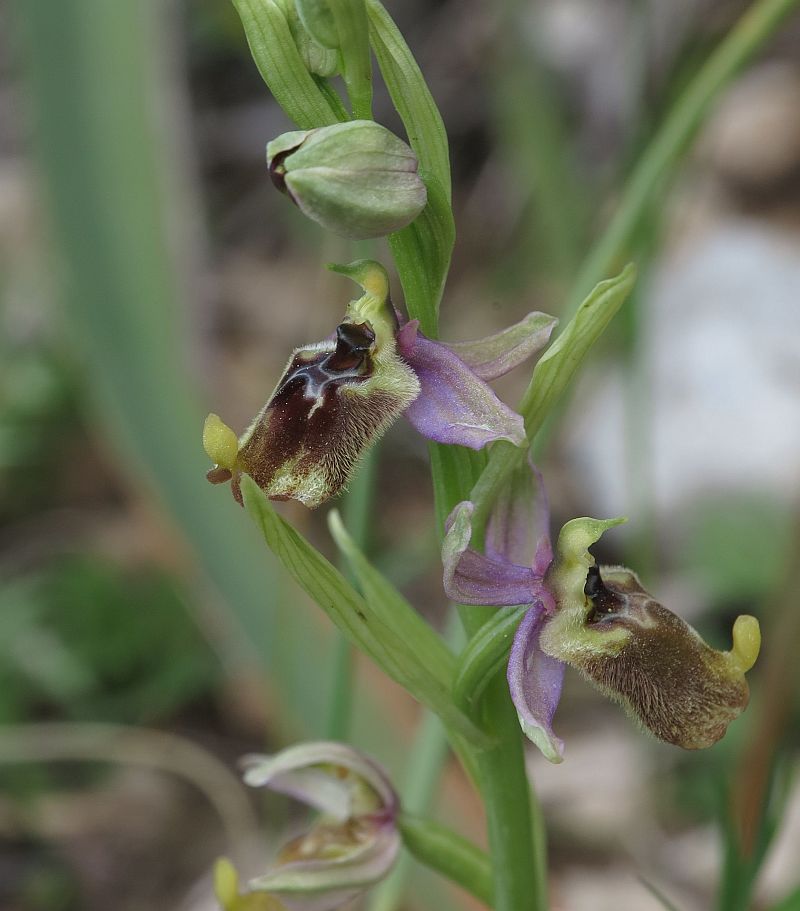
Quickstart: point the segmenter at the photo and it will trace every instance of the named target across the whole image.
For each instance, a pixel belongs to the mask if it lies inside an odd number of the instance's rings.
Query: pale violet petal
[[[552,719],[559,701],[563,682],[565,664],[543,653],[539,647],[539,636],[546,614],[541,604],[536,604],[526,614],[516,632],[509,659],[507,674],[510,691],[522,730],[550,762],[558,763],[563,760],[564,742],[555,735],[552,729]]]
[[[534,574],[539,577],[543,576],[552,560],[552,550],[549,532],[549,503],[541,474],[532,461],[528,460],[513,473],[492,506],[486,528],[485,549],[488,556],[496,560],[507,560],[518,564],[533,565]]]
[[[454,343],[447,343],[447,347],[452,351],[481,379],[492,380],[504,375],[546,346],[553,330],[558,322],[556,318],[542,312],[531,312],[519,322],[497,333],[479,340]]]
[[[472,502],[464,501],[456,506],[447,521],[442,551],[444,589],[449,598],[458,603],[500,606],[532,603],[538,590],[539,581],[530,567],[516,564],[506,560],[490,558],[479,553],[469,547],[472,530],[471,519],[474,509]]]
[[[525,433],[522,418],[497,398],[493,391],[462,361],[445,345],[432,341],[418,333],[412,347],[405,344],[399,348],[404,358],[418,376],[421,392],[403,413],[421,434],[439,443],[461,445],[474,449],[479,449],[496,440],[505,439],[517,445],[524,445]]]

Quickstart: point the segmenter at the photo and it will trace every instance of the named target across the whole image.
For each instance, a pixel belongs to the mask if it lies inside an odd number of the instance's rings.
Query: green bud
[[[300,18],[305,28],[318,44],[327,49],[335,50],[339,47],[338,32],[333,12],[327,0],[296,0],[296,7]]]
[[[732,651],[722,653],[708,646],[693,628],[654,599],[642,586],[635,573],[623,567],[598,567],[587,548],[598,540],[604,529],[620,520],[603,523],[590,519],[576,519],[564,526],[559,537],[556,556],[545,581],[556,599],[557,609],[543,627],[539,644],[544,652],[577,668],[604,693],[616,701],[657,738],[690,750],[709,747],[723,736],[729,723],[745,709],[750,694],[744,674],[755,662],[760,642],[757,620],[751,617],[740,617],[734,627]]]
[[[338,72],[338,54],[336,50],[323,45],[316,40],[305,26],[299,14],[298,7],[294,0],[276,0],[284,14],[299,54],[309,72],[325,78],[333,76]]]
[[[295,131],[281,135],[267,145],[267,162],[274,185],[290,197],[306,215],[337,234],[356,239],[380,237],[401,229],[411,223],[426,206],[427,190],[417,171],[419,162],[410,147],[384,127],[372,121],[357,120],[308,131]]]

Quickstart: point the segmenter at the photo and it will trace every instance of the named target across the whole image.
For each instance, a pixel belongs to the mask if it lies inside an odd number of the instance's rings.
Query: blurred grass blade
[[[298,50],[283,12],[273,0],[233,0],[242,22],[252,55],[261,75],[276,100],[291,119],[302,129],[310,129],[337,123],[340,119],[334,106],[307,69]]]
[[[420,320],[421,329],[432,338],[438,336],[438,312],[455,240],[455,227],[451,207],[440,182],[434,177],[422,173],[428,192],[428,202],[422,213],[406,228],[389,236],[389,242],[399,274],[409,315]]]
[[[657,887],[641,875],[637,877],[639,881],[660,905],[667,911],[680,911],[677,906],[668,899]]]
[[[568,310],[573,309],[600,277],[615,267],[619,259],[628,256],[628,248],[637,231],[642,217],[646,214],[653,199],[663,192],[665,181],[671,177],[690,143],[706,120],[706,116],[722,90],[729,85],[740,71],[774,34],[786,18],[800,6],[800,0],[758,0],[749,6],[735,26],[709,57],[677,101],[646,148],[627,182],[613,218],[579,271]]]
[[[184,202],[175,191],[182,185],[159,116],[168,117],[157,105],[170,97],[163,68],[169,48],[165,6],[153,0],[120,3],[103,0],[18,0],[11,8],[26,50],[21,56],[35,129],[36,148],[53,240],[64,272],[63,299],[65,329],[83,368],[93,404],[124,465],[144,478],[186,538],[191,556],[203,569],[202,584],[209,602],[216,603],[219,592],[228,610],[215,616],[218,643],[231,663],[257,658],[270,672],[283,733],[322,734],[326,696],[308,685],[296,649],[321,666],[327,658],[328,643],[308,604],[289,604],[276,573],[242,511],[203,478],[209,466],[201,448],[202,416],[186,364],[185,344],[176,320],[179,291],[173,255]],[[359,718],[359,735],[388,747],[391,737],[372,703],[362,706],[363,718],[379,725],[372,735]]]
[[[394,104],[404,124],[410,144],[418,156],[422,170],[438,183],[449,206],[451,196],[451,186],[448,139],[443,120],[422,73],[403,36],[382,4],[377,0],[366,0],[372,46],[382,75]]]
[[[294,528],[277,514],[264,493],[245,475],[241,485],[245,506],[260,529],[267,544],[302,588],[326,613],[333,623],[381,667],[385,673],[406,689],[413,697],[439,715],[446,724],[474,746],[487,746],[488,739],[453,703],[450,694],[452,659],[444,667],[441,662],[442,651],[432,646],[429,637],[421,638],[419,628],[414,628],[415,639],[406,638],[412,626],[408,616],[395,623],[383,609],[358,594],[335,567],[303,538]]]
[[[782,900],[770,908],[770,911],[800,911],[800,885]]]
[[[492,618],[486,622],[470,640],[459,657],[453,687],[453,694],[456,704],[469,714],[475,711],[486,688],[508,662],[514,634],[529,606],[500,608]]]
[[[571,281],[585,245],[589,186],[574,159],[574,144],[569,140],[562,94],[540,59],[542,8],[521,0],[500,0],[494,4],[498,32],[494,39],[503,53],[495,53],[491,76],[494,101],[492,108],[500,153],[507,165],[514,188],[514,196],[526,200],[522,223],[516,227],[510,248],[497,266],[506,282],[510,275],[515,287],[524,288],[535,269],[553,274],[560,282]]]

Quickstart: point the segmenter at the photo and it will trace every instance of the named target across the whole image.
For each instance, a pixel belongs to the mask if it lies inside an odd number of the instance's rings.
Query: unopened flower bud
[[[306,131],[294,131],[282,135],[267,145],[267,162],[274,185],[290,197],[306,215],[331,231],[350,238],[363,239],[387,235],[408,225],[420,214],[427,201],[427,191],[418,173],[418,161],[412,149],[387,129],[372,121],[357,120]]]
[[[338,70],[338,55],[335,45],[331,47],[324,45],[314,38],[302,20],[299,10],[299,5],[293,0],[276,0],[283,12],[298,51],[308,71],[313,74],[323,77],[330,77],[336,74]]]
[[[338,34],[334,16],[327,0],[296,0],[296,7],[303,25],[318,44],[325,48],[334,50],[338,48]]]
[[[598,567],[587,549],[610,523],[578,518],[563,527],[558,543],[556,558],[545,579],[555,597],[558,609],[542,628],[540,646],[545,653],[577,668],[608,696],[621,703],[626,710],[659,739],[689,749],[707,748],[723,737],[728,725],[746,708],[750,693],[744,674],[754,663],[761,643],[757,619],[749,616],[739,617],[733,629],[733,650],[724,653],[709,647],[692,627],[655,600],[642,586],[635,573],[623,567]]]

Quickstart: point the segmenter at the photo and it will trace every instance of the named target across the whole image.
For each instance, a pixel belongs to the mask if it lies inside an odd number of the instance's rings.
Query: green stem
[[[484,700],[484,718],[497,744],[477,753],[478,781],[486,811],[488,837],[495,877],[492,907],[497,911],[539,911],[547,906],[542,897],[546,892],[543,864],[536,862],[543,854],[543,845],[535,842],[530,800],[531,786],[525,770],[523,745],[516,712],[511,701],[505,674],[500,672],[488,686]],[[433,446],[431,459],[437,518],[440,522],[458,501],[467,497],[480,461],[469,459],[469,453],[456,447]],[[468,637],[472,638],[497,611],[492,608],[461,605],[459,611]]]
[[[493,911],[543,911],[547,908],[545,870],[535,860],[543,854],[543,845],[535,844],[530,795],[532,787],[526,775],[523,744],[518,719],[510,697],[505,674],[501,672],[488,689],[484,702],[486,718],[491,719],[491,728],[500,743],[497,747],[479,754],[480,783],[486,810],[489,843],[495,872]]]
[[[591,287],[613,270],[618,260],[626,255],[626,251],[650,202],[662,189],[664,181],[673,173],[683,154],[703,123],[710,108],[720,93],[773,34],[788,15],[798,7],[799,0],[757,0],[743,16],[710,57],[682,95],[644,152],[626,186],[613,218],[579,271],[567,311],[574,310]]]
[[[420,817],[402,813],[398,819],[398,825],[405,847],[421,862],[455,882],[468,892],[489,906],[492,900],[492,864],[486,854],[470,842],[438,823]],[[517,906],[518,910],[527,907],[524,903]]]

